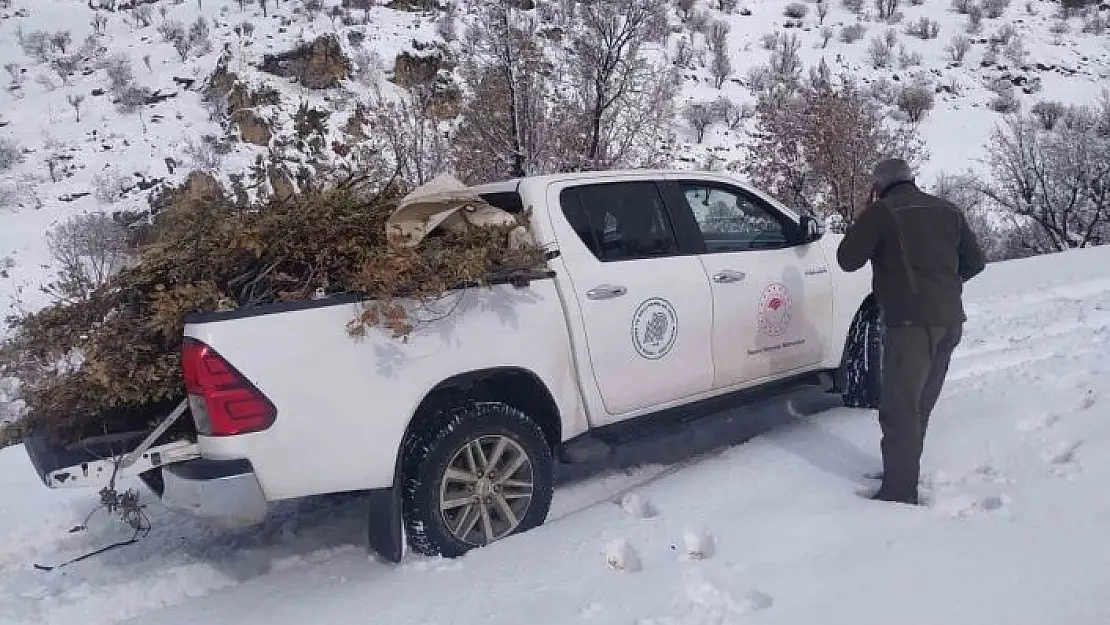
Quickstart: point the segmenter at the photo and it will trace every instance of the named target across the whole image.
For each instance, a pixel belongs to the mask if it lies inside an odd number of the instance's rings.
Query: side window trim
[[[690,219],[694,222],[695,232],[700,242],[701,254],[714,254],[752,252],[788,249],[796,246],[788,240],[781,246],[762,248],[755,248],[747,247],[739,249],[719,250],[709,250],[705,235],[702,231],[690,206],[683,187],[688,186],[702,186],[708,189],[713,189],[732,194],[750,202],[767,213],[769,217],[779,223],[782,227],[784,235],[788,237],[790,232],[797,228],[797,224],[788,215],[783,213],[757,195],[752,193],[741,187],[716,180],[709,180],[685,177],[668,180],[667,184],[673,186],[673,193],[669,196],[672,202],[680,203],[681,207],[690,214]]]
[[[574,183],[568,184],[559,191],[558,199],[562,215],[584,248],[598,263],[609,263],[685,256],[692,253],[686,249],[689,233],[682,233],[674,217],[661,180],[645,178],[640,179]],[[674,251],[669,253],[630,256],[618,258],[606,258],[600,254],[601,245],[593,225],[588,202],[584,195],[591,187],[607,186],[629,184],[651,185],[658,197],[660,213],[669,232]],[[590,226],[590,241],[583,240],[583,236],[575,227],[575,220],[571,218],[573,213],[577,213],[578,217],[585,220]]]

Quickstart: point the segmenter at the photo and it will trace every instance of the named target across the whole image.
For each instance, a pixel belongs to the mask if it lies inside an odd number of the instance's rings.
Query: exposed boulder
[[[338,36],[332,32],[319,37],[312,42],[283,53],[265,56],[260,69],[270,74],[298,80],[305,87],[313,89],[327,89],[339,86],[341,82],[349,77],[352,67],[351,61],[344,53]]]
[[[269,145],[272,133],[267,122],[249,108],[244,108],[235,111],[231,116],[231,121],[238,129],[240,137],[243,142],[265,147]]]

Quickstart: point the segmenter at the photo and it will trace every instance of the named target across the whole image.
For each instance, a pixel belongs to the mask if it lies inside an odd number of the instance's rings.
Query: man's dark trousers
[[[962,324],[944,326],[896,325],[885,328],[881,398],[879,416],[882,432],[883,484],[878,494],[883,499],[910,502],[916,502],[922,451],[929,418],[941,392],[952,356],[962,337]]]

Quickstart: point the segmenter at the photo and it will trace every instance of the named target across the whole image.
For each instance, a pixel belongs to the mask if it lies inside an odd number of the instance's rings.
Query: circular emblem
[[[631,331],[633,344],[636,350],[643,358],[653,360],[660,359],[670,351],[677,339],[677,314],[673,306],[666,300],[659,298],[650,298],[639,305],[633,315]]]
[[[761,331],[765,334],[772,337],[782,335],[789,328],[792,314],[792,301],[788,289],[780,283],[773,283],[764,289],[759,300],[758,323]]]

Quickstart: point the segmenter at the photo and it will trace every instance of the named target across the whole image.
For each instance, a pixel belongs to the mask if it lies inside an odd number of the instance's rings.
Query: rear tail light
[[[191,411],[200,434],[210,436],[229,436],[261,431],[271,427],[276,417],[276,409],[272,402],[211,347],[200,341],[187,337],[183,344],[181,365]]]

